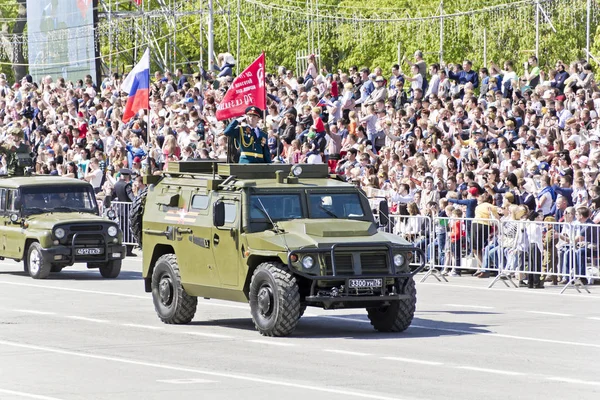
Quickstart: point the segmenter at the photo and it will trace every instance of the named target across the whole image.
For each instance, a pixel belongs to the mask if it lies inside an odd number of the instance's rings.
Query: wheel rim
[[[257,301],[258,311],[262,317],[270,317],[273,311],[273,307],[274,299],[272,288],[268,285],[264,285],[259,289],[257,297]]]
[[[33,249],[30,254],[29,259],[29,268],[30,272],[32,275],[36,275],[39,271],[41,267],[41,263],[42,261],[41,256],[37,249]]]
[[[171,306],[173,299],[173,286],[172,281],[170,277],[165,275],[161,279],[158,286],[159,298],[163,306]]]

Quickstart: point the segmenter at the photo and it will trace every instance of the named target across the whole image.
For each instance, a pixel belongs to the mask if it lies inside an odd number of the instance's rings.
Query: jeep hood
[[[246,234],[250,250],[285,251],[286,247],[293,249],[308,247],[330,246],[335,243],[341,243],[348,244],[354,242],[358,243],[381,242],[403,245],[411,245],[398,236],[378,231],[376,224],[365,221],[330,219],[322,219],[316,220],[303,219],[299,220],[284,221],[277,223],[280,233],[273,230]]]
[[[94,214],[78,212],[56,212],[58,213],[50,212],[48,213],[34,214],[25,218],[30,228],[47,229],[51,229],[58,224],[83,224],[87,223],[110,222],[104,218]]]

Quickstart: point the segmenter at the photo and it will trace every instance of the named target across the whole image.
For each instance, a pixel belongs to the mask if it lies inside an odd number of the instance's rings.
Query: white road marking
[[[502,370],[483,368],[467,366],[458,366],[455,368],[460,369],[472,371],[488,373],[502,375],[517,376],[521,376],[526,374],[519,372]]]
[[[530,311],[526,310],[525,312],[535,314],[546,315],[557,316],[566,317],[570,317],[574,316],[572,314],[558,313],[551,312],[535,311]]]
[[[235,339],[234,338],[233,336],[219,334],[207,333],[203,332],[185,331],[184,334],[199,336],[213,338],[231,339]]]
[[[483,332],[445,328],[433,327],[416,325],[410,325],[409,329],[417,329],[434,330],[453,333],[473,335],[480,335],[501,338],[547,343],[587,347],[600,348],[600,344],[557,340],[532,337],[528,337],[504,334],[492,332]],[[346,318],[339,316],[327,316],[323,315],[322,318],[336,319],[354,322],[370,323],[369,321],[355,318]]]
[[[56,315],[56,313],[54,312],[41,311],[37,310],[19,309],[15,309],[14,311],[16,312],[32,314],[39,315]]]
[[[0,393],[3,394],[11,395],[25,398],[43,400],[62,400],[55,397],[51,397],[47,396],[39,395],[28,393],[18,391],[14,391],[5,389],[0,389]]]
[[[445,304],[445,306],[460,308],[465,308],[484,309],[494,309],[494,307],[488,306],[467,305],[461,304]]]
[[[216,383],[217,381],[203,379],[195,378],[191,378],[187,379],[183,378],[184,379],[174,379],[158,380],[156,381],[161,383],[176,384],[196,384],[201,383],[199,384],[210,383]]]
[[[246,340],[249,342],[260,344],[272,345],[275,346],[288,347],[292,347],[296,346],[295,344],[291,343],[280,342],[273,340],[262,340],[256,339],[258,340]]]
[[[324,351],[332,353],[347,355],[360,356],[369,356],[372,354],[358,352],[341,350],[333,349],[325,349]]]
[[[597,320],[600,321],[600,317],[587,317],[587,319],[593,320]]]
[[[589,381],[576,379],[567,378],[559,377],[548,377],[545,379],[551,381],[560,382],[574,384],[581,385],[585,385],[600,386],[600,382]]]
[[[0,280],[0,284],[14,285],[18,286],[33,287],[43,289],[47,289],[67,291],[73,292],[93,294],[106,295],[139,299],[143,299],[146,300],[150,299],[150,295],[144,296],[134,295],[122,293],[100,291],[84,289],[79,289],[47,285],[29,284],[30,283],[13,282]]]
[[[393,361],[398,361],[402,362],[420,364],[434,366],[440,366],[444,364],[441,362],[437,362],[421,360],[407,358],[397,357],[380,357],[383,359]]]
[[[122,323],[121,326],[125,326],[129,327],[146,329],[155,330],[164,330],[164,327],[156,326],[145,325],[130,323]]]
[[[401,400],[399,399],[371,393],[364,393],[356,391],[296,383],[292,382],[274,379],[269,379],[223,372],[208,371],[186,367],[122,358],[87,353],[83,353],[55,348],[26,344],[0,340],[0,345],[42,351],[50,353],[66,355],[83,358],[93,359],[118,363],[132,365],[182,372],[192,373],[209,376],[232,379],[278,386],[294,388],[326,393],[379,400]]]
[[[65,318],[90,322],[99,323],[110,323],[110,321],[101,319],[91,318],[80,316],[65,316]]]

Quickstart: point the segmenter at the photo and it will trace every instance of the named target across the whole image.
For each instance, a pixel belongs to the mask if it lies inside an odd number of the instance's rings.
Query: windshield
[[[26,214],[32,214],[48,212],[87,212],[97,214],[97,205],[94,194],[90,188],[86,186],[73,185],[52,187],[48,186],[32,187],[21,188],[21,199],[23,212]]]
[[[309,194],[309,202],[310,218],[339,218],[343,219],[350,218],[357,218],[364,217],[365,214],[358,193],[325,193],[321,194]]]
[[[268,221],[269,217],[274,221],[302,218],[303,214],[301,205],[300,194],[262,194],[260,195],[253,195],[250,199],[250,219],[256,221]]]

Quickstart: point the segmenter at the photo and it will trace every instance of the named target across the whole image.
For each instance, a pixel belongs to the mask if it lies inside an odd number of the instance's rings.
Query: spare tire
[[[131,233],[138,244],[141,249],[142,247],[142,222],[145,206],[148,188],[147,187],[142,190],[134,200],[131,209],[129,219]]]

